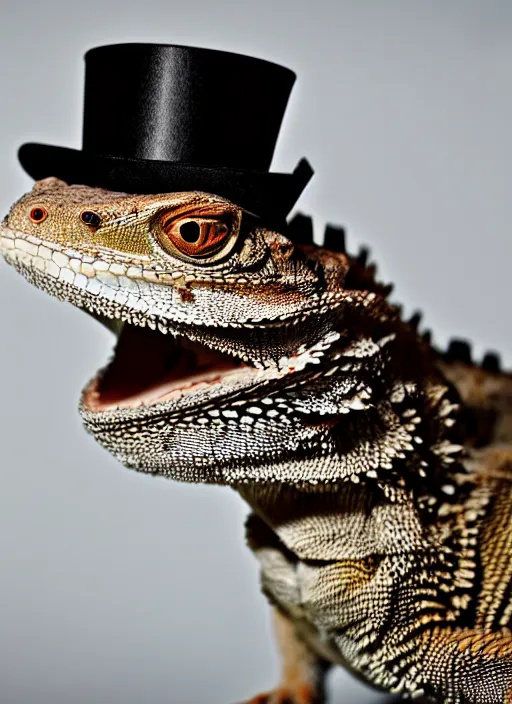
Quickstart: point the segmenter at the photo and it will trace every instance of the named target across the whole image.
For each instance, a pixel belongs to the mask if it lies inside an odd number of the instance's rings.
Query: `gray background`
[[[510,302],[511,139],[512,11],[511,3],[467,0],[326,2],[215,0],[188,2],[145,0],[19,1],[2,3],[1,32],[0,204],[3,211],[32,185],[16,162],[16,147],[26,139],[73,146],[80,145],[84,50],[98,44],[134,40],[192,44],[252,54],[286,64],[299,73],[272,168],[290,170],[306,154],[318,173],[299,204],[314,215],[318,233],[328,220],[348,225],[351,246],[370,243],[384,278],[397,282],[395,297],[410,311],[420,305],[441,344],[452,334],[472,338],[478,353],[495,346],[511,363]],[[91,318],[29,287],[15,272],[0,262],[0,448],[0,697],[3,704],[131,703],[231,704],[272,685],[278,673],[266,605],[259,593],[257,568],[243,541],[244,505],[230,490],[181,485],[123,470],[83,432],[75,409],[80,388],[108,356],[113,340]],[[339,671],[332,680],[333,702],[377,702],[382,698]]]

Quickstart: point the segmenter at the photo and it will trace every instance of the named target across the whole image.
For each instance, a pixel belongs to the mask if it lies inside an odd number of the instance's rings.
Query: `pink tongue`
[[[180,345],[171,337],[145,327],[141,327],[125,324],[116,347],[114,360],[106,371],[99,385],[99,404],[103,407],[122,405],[127,406],[135,406],[153,401],[172,391],[203,381],[210,381],[223,371],[238,367],[235,360],[195,343],[185,341]]]

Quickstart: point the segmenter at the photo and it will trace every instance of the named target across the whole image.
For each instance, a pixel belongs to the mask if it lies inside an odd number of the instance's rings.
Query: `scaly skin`
[[[33,284],[96,315],[120,336],[115,358],[83,391],[80,409],[86,429],[128,467],[180,480],[232,485],[253,508],[247,524],[248,543],[261,563],[263,589],[275,607],[278,639],[283,655],[283,681],[274,692],[254,698],[253,702],[305,704],[324,702],[323,677],[331,663],[341,663],[367,682],[386,691],[446,704],[484,704],[512,702],[512,513],[511,380],[490,362],[480,368],[462,355],[439,355],[417,331],[417,320],[405,322],[363,257],[351,258],[329,228],[323,249],[314,245],[296,219],[293,239],[265,228],[257,219],[219,197],[200,193],[126,195],[44,179],[14,205],[0,230],[0,253]]]

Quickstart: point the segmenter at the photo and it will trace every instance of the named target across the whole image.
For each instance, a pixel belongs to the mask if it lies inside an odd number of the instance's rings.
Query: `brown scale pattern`
[[[185,339],[244,362],[246,371],[234,382],[223,382],[173,400],[104,412],[88,405],[86,391],[80,408],[87,430],[127,466],[179,480],[233,485],[253,509],[247,525],[248,544],[261,564],[263,590],[276,609],[276,628],[283,659],[283,680],[276,690],[251,700],[263,704],[321,704],[324,700],[323,680],[330,663],[340,663],[371,684],[406,697],[423,695],[436,704],[505,704],[512,701],[512,483],[512,380],[500,371],[492,355],[480,368],[460,343],[442,356],[418,330],[418,315],[404,322],[400,308],[386,300],[391,288],[379,282],[364,250],[354,257],[345,253],[342,229],[327,227],[325,247],[315,246],[308,218],[290,223],[289,235],[266,230],[235,205],[210,194],[188,193],[136,196],[65,184],[57,179],[44,179],[13,206],[0,231],[0,253],[33,284],[110,322],[115,330],[126,324]],[[198,216],[206,211],[229,213],[238,225],[218,257],[201,262],[167,247],[161,224],[184,212]],[[101,225],[91,228],[79,219],[84,208],[98,213]],[[39,224],[29,221],[32,207],[45,207],[49,216]]]
[[[476,618],[475,627],[485,630],[498,630],[505,627],[510,627],[512,620],[512,533],[512,485],[510,481],[512,474],[512,452],[500,450],[489,453],[485,463],[485,473],[493,487],[493,506],[483,526],[480,548],[483,575]]]

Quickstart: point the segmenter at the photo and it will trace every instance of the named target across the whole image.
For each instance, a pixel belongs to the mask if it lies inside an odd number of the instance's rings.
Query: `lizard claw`
[[[309,685],[304,685],[292,690],[286,687],[280,687],[275,690],[256,696],[243,704],[322,704],[324,700],[318,697],[317,693]]]

